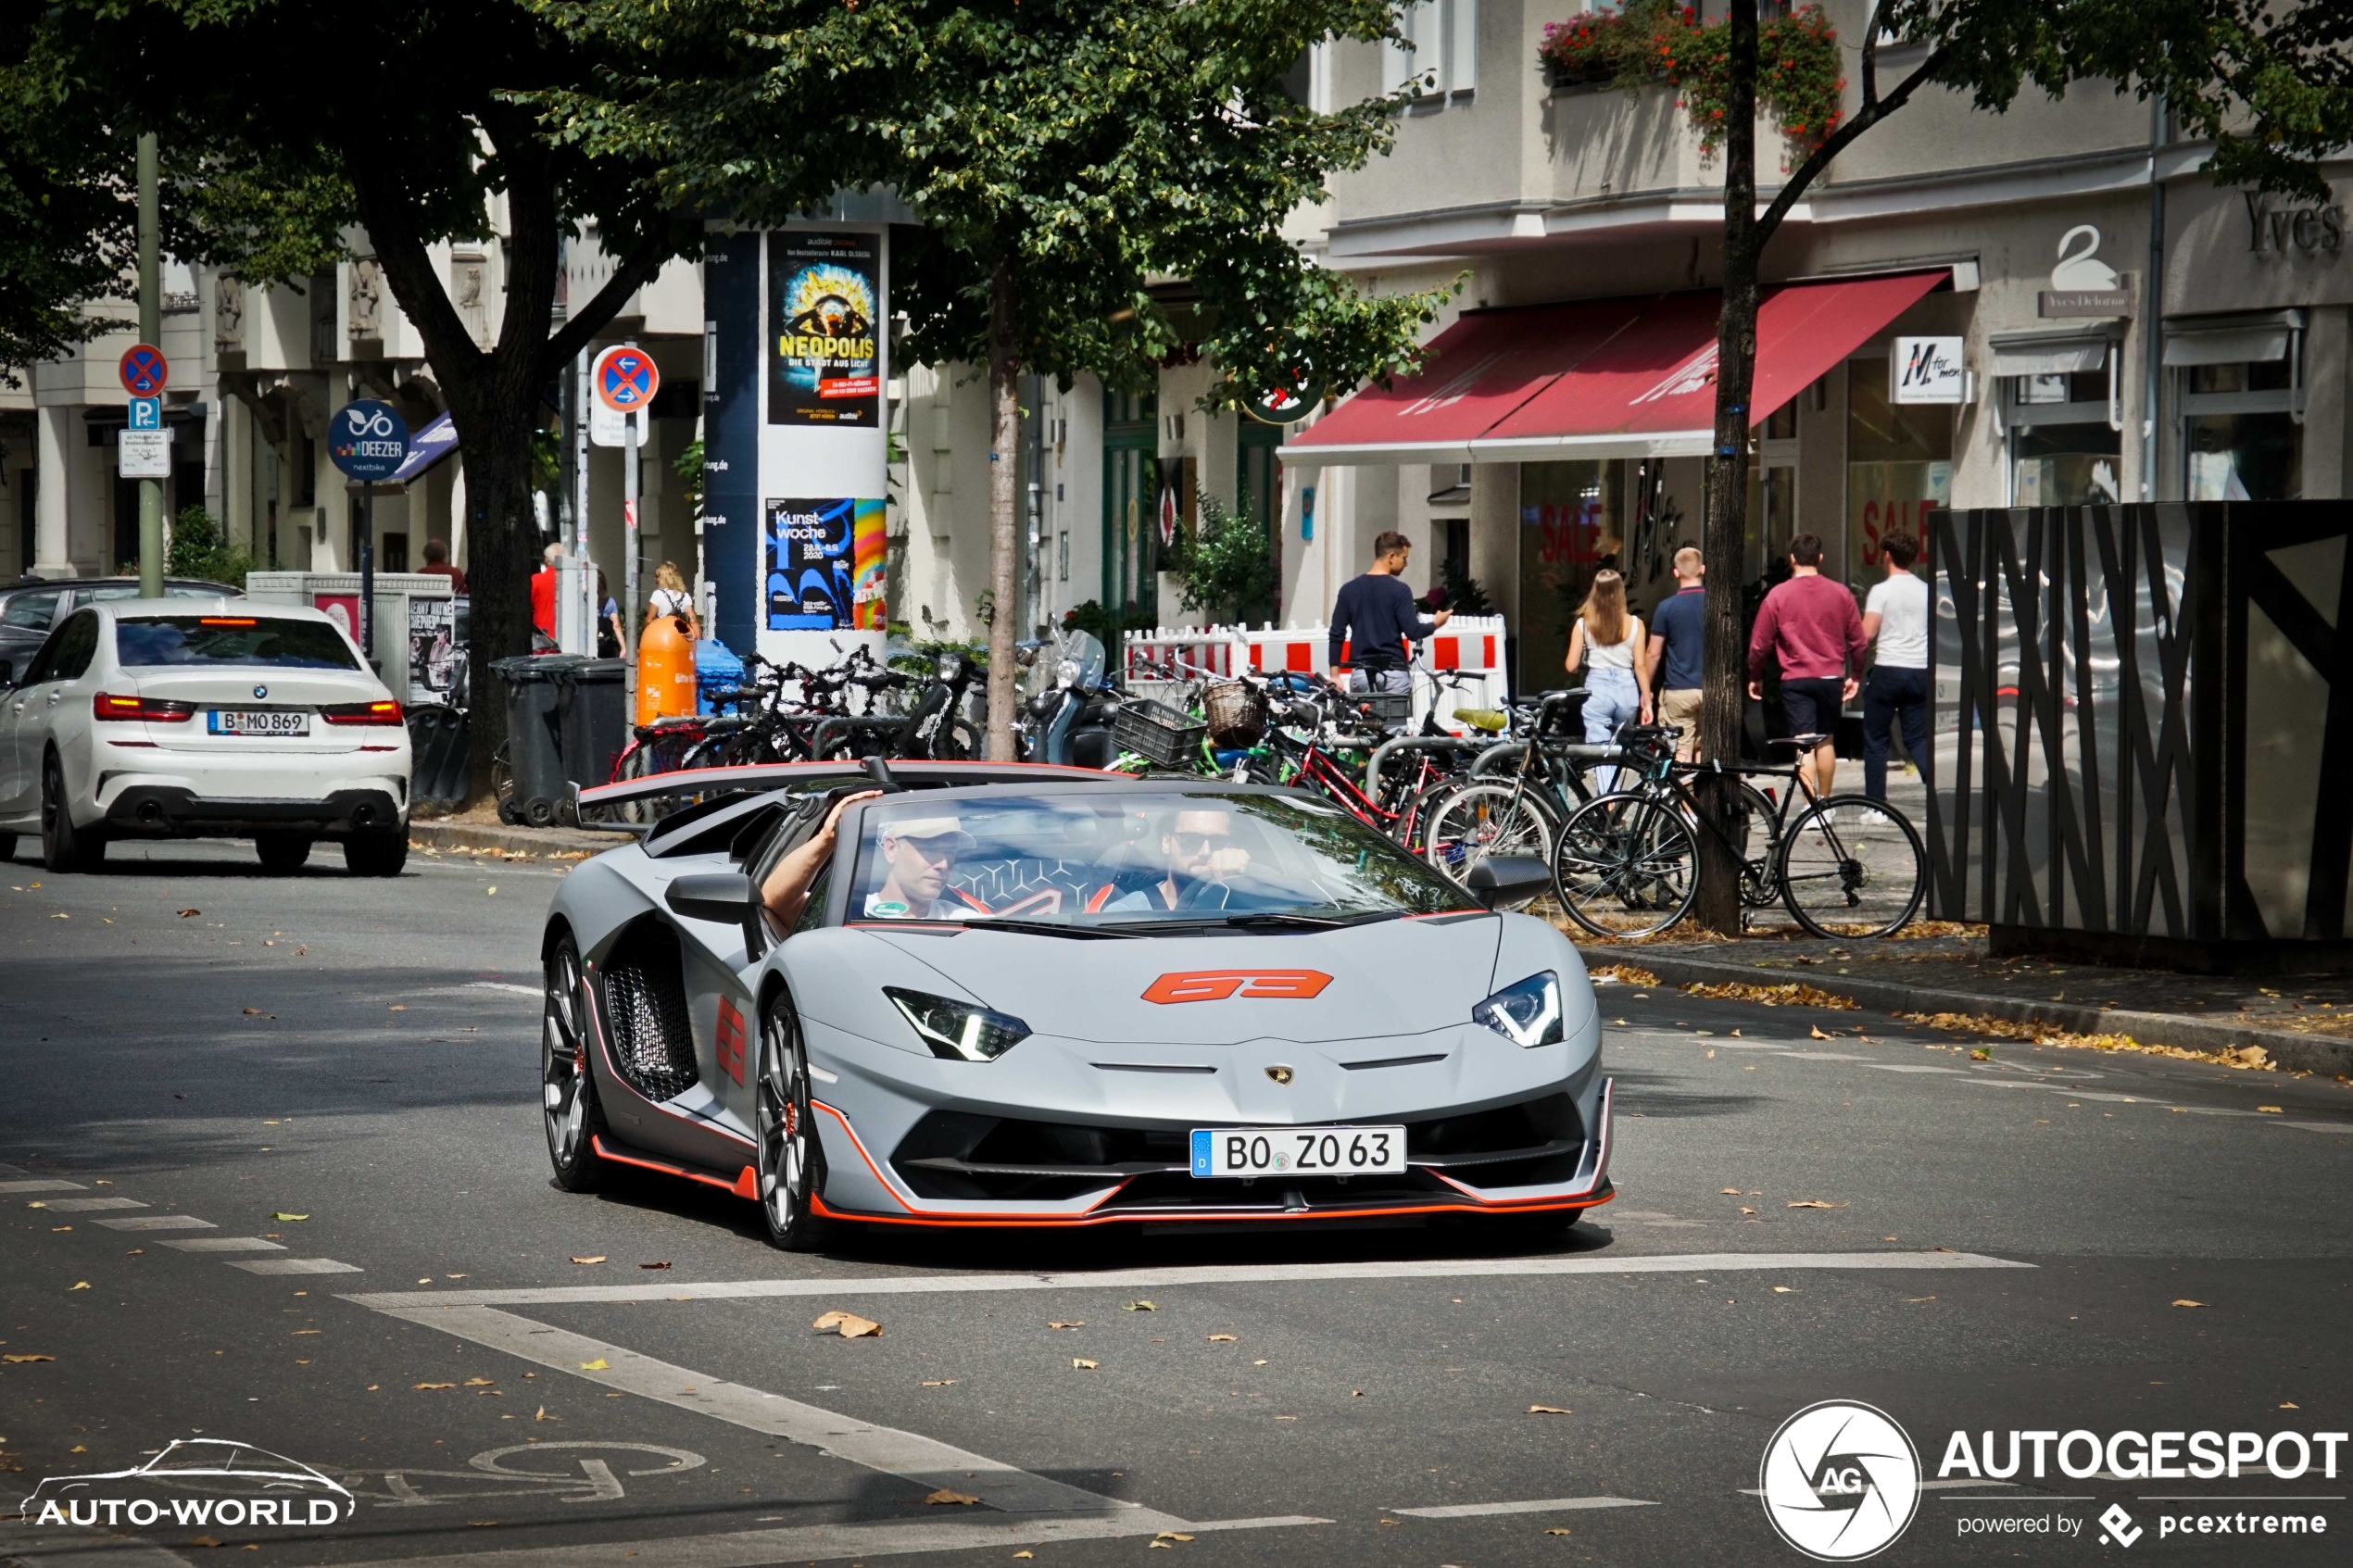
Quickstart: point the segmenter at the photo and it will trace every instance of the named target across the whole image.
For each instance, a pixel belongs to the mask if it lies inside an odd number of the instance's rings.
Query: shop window
[[[1863,592],[1885,574],[1878,541],[1896,532],[1924,537],[1927,512],[1951,504],[1953,411],[1948,405],[1895,405],[1890,397],[1890,367],[1885,358],[1854,359],[1848,365],[1847,505],[1843,552],[1830,540],[1849,586]]]
[[[2295,365],[2284,359],[2191,366],[2181,371],[2183,445],[2186,458],[2185,497],[2194,500],[2285,500],[2302,496],[2302,395],[2294,379]]]
[[[2048,334],[1995,341],[1994,350],[2007,455],[2009,505],[2020,507],[2070,506],[2114,503],[2121,498],[2121,419],[2117,344],[2107,336],[2068,337]]]
[[[1626,503],[1624,464],[1617,460],[1526,464],[1521,469],[1517,690],[1554,689],[1565,684],[1563,665],[1569,625],[1597,571],[1620,567]]]
[[[409,534],[404,532],[388,532],[381,535],[379,543],[379,569],[388,572],[405,572],[409,571]]]

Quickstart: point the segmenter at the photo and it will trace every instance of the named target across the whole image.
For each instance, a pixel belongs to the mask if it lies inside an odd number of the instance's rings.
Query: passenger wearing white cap
[[[967,916],[975,911],[941,900],[947,876],[959,856],[971,852],[976,843],[953,814],[902,818],[886,822],[879,831],[879,850],[887,872],[881,886],[865,898],[864,912],[868,918],[925,920]]]

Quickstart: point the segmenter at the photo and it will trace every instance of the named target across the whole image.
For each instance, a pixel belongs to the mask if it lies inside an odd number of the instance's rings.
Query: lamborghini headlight
[[[886,995],[933,1053],[946,1060],[990,1061],[1026,1037],[1030,1032],[1025,1021],[972,1004],[898,987],[884,987]]]
[[[1554,972],[1548,971],[1528,977],[1493,994],[1472,1009],[1472,1018],[1524,1048],[1559,1043],[1567,1037],[1559,979]]]

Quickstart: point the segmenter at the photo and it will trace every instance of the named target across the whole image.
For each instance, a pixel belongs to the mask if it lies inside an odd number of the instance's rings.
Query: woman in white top
[[[686,622],[690,637],[697,642],[702,640],[698,615],[690,594],[679,570],[673,563],[664,560],[655,570],[656,587],[649,600],[650,613],[655,616],[668,616],[682,619]]]
[[[1583,720],[1587,744],[1609,744],[1622,724],[1652,721],[1653,703],[1647,685],[1646,633],[1641,620],[1628,612],[1623,578],[1617,571],[1605,570],[1597,573],[1570,632],[1565,668],[1573,675],[1582,664],[1586,671]]]

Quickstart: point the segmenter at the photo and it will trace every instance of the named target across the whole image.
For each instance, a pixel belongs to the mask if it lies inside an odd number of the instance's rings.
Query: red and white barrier
[[[1202,679],[1246,674],[1263,677],[1282,672],[1327,674],[1328,627],[1238,627],[1162,628],[1124,636],[1123,671],[1127,690],[1170,701],[1180,697],[1185,687]],[[1414,726],[1419,727],[1424,713],[1435,703],[1441,727],[1459,734],[1466,728],[1450,718],[1457,708],[1500,708],[1506,699],[1505,632],[1502,616],[1455,617],[1414,653]],[[1433,671],[1474,677],[1460,686],[1438,684],[1429,674]],[[1174,680],[1151,669],[1154,666],[1176,669],[1181,678]]]

